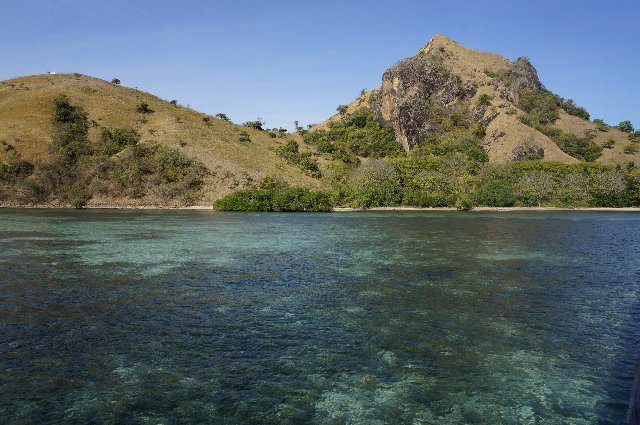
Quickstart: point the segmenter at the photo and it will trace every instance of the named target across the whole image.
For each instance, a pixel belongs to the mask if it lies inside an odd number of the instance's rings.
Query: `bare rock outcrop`
[[[540,81],[536,70],[527,58],[521,57],[514,62],[512,67],[506,80],[509,97],[508,99],[512,102],[516,104],[518,103],[518,91],[525,88],[532,89],[542,89],[543,87]]]
[[[473,96],[475,89],[472,84],[464,84],[459,77],[447,70],[443,63],[441,51],[435,50],[428,53],[422,53],[402,61],[390,68],[384,73],[382,85],[375,93],[374,109],[376,120],[393,129],[397,139],[408,150],[414,147],[429,134],[440,131],[438,124],[433,118],[434,113],[440,114],[453,112],[459,100]]]
[[[536,71],[527,58],[520,58],[513,63],[496,55],[468,49],[439,34],[414,56],[399,62],[384,73],[381,87],[374,90],[372,106],[377,121],[393,130],[397,139],[407,151],[418,145],[430,135],[445,133],[447,124],[462,117],[470,126],[477,123],[486,127],[500,113],[494,108],[489,108],[487,104],[478,104],[475,96],[479,88],[493,91],[494,97],[513,105],[517,104],[518,91],[524,88],[538,89],[543,88]],[[481,71],[484,66],[493,66],[495,71],[486,69]]]

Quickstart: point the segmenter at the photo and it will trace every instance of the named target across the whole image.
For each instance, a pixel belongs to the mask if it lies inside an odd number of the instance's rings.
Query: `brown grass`
[[[319,181],[307,176],[295,166],[288,163],[276,155],[275,150],[294,136],[288,135],[284,138],[270,138],[268,133],[247,128],[210,117],[209,126],[203,122],[205,114],[180,106],[175,106],[146,92],[116,85],[103,80],[83,75],[59,74],[29,76],[0,82],[0,139],[14,146],[17,152],[28,161],[47,160],[47,147],[50,142],[52,103],[53,99],[60,94],[66,94],[74,105],[82,107],[88,114],[89,122],[94,121],[99,125],[90,129],[90,139],[94,141],[99,137],[99,127],[133,127],[141,134],[141,143],[156,143],[173,148],[203,163],[212,175],[207,179],[201,204],[205,205],[235,189],[248,186],[263,177],[270,176],[280,178],[293,185],[317,188],[322,185]],[[142,102],[146,102],[154,112],[150,114],[137,113],[136,108]],[[250,134],[251,142],[239,142],[239,135],[243,130]],[[0,161],[6,159],[6,154],[0,151]]]

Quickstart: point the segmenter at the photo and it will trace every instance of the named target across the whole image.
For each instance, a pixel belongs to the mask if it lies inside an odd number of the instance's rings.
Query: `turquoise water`
[[[234,214],[199,212],[0,210],[0,423],[66,423],[395,424],[622,424],[625,416],[640,339],[640,215],[629,213],[414,213]]]

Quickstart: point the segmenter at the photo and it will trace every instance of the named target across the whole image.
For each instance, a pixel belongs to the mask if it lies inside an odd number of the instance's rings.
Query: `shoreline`
[[[338,207],[334,208],[333,212],[365,212],[372,211],[376,212],[387,211],[411,211],[418,212],[422,211],[427,212],[431,211],[436,212],[528,212],[533,212],[537,211],[544,212],[554,211],[563,212],[577,211],[594,212],[600,211],[601,212],[617,211],[624,212],[640,212],[640,207],[623,207],[619,208],[601,207],[580,207],[574,208],[552,207],[476,207],[467,211],[460,211],[452,207],[419,207],[402,206],[398,207],[375,207],[364,209],[345,207]]]
[[[619,208],[605,207],[580,207],[574,208],[552,207],[476,207],[467,211],[459,211],[455,208],[451,207],[421,207],[400,206],[396,207],[376,207],[366,208],[336,207],[330,212],[555,212],[640,212],[640,207],[623,207]],[[189,210],[198,211],[215,211],[212,205],[199,205],[184,207],[141,205],[110,205],[87,206],[82,209],[91,210],[157,210],[161,211],[166,210],[185,211]],[[0,205],[0,210],[7,209],[36,209],[69,210],[74,208],[65,206],[51,205]]]

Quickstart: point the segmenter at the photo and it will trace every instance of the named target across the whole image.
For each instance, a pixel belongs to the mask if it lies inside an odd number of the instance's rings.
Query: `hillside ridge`
[[[629,147],[628,134],[610,125],[605,130],[588,119],[581,119],[558,107],[557,117],[552,124],[555,132],[525,123],[527,113],[523,109],[518,95],[524,90],[546,93],[546,89],[538,77],[537,71],[528,58],[522,57],[512,61],[500,55],[466,47],[441,34],[436,34],[413,56],[400,61],[383,73],[380,86],[362,94],[338,113],[317,127],[321,129],[362,107],[372,108],[378,122],[392,129],[398,142],[408,151],[414,148],[432,135],[443,135],[452,130],[435,121],[462,115],[468,127],[478,124],[484,128],[483,145],[492,163],[507,163],[523,149],[534,147],[543,153],[541,160],[576,163],[582,160],[558,144],[557,130],[594,143],[594,149],[605,147],[596,161],[606,164],[640,163],[640,154]],[[568,105],[583,110],[568,100]]]
[[[17,155],[24,160],[34,163],[47,162],[51,157],[49,150],[53,130],[51,119],[53,100],[62,93],[87,114],[89,124],[88,135],[90,143],[95,144],[100,140],[101,130],[105,128],[131,128],[139,134],[141,144],[165,146],[203,164],[208,171],[201,197],[197,200],[197,204],[210,205],[212,201],[234,190],[251,186],[261,179],[267,177],[278,178],[293,185],[321,187],[321,183],[277,155],[276,149],[297,136],[278,133],[278,137],[272,138],[267,132],[236,124],[166,101],[148,93],[93,77],[79,74],[43,74],[16,78],[0,82],[0,139],[11,148],[0,150],[0,163],[8,161],[10,155]],[[141,200],[121,200],[105,199],[104,203],[141,203]],[[151,113],[140,113],[136,108],[142,103],[148,104]],[[165,203],[160,199],[145,199],[152,205]],[[240,141],[243,133],[247,134],[248,141]],[[99,202],[95,196],[93,202]]]

